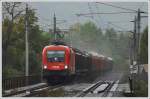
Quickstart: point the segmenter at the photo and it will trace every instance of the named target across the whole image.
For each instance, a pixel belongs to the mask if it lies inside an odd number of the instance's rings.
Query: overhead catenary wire
[[[92,11],[93,16],[95,14],[114,14],[127,13],[131,13],[136,14],[132,12],[114,12],[104,13],[106,12],[102,13],[93,13]],[[121,29],[121,30],[125,31],[125,29],[119,26],[114,24],[111,22],[107,21],[107,24],[111,24],[111,25],[116,27],[117,28]],[[78,17],[83,16],[90,15],[92,13],[87,13],[83,14],[76,14]],[[120,21],[120,23],[121,23],[121,22]]]
[[[97,12],[93,12],[91,13],[87,13],[75,14],[78,16],[84,16],[89,15],[93,14],[91,15],[98,14],[124,14],[131,13],[136,14],[132,12],[103,12],[99,13]]]
[[[120,21],[116,20],[118,21],[109,21],[107,22],[116,23],[120,23],[125,24],[131,22],[128,20],[120,20],[122,21],[118,20]]]
[[[136,10],[123,7],[110,4],[101,2],[96,2],[96,3],[105,5],[110,6],[116,8],[118,8],[123,10],[132,11],[137,13],[139,11]],[[144,11],[143,11],[141,12],[148,13]]]
[[[137,13],[129,12],[104,12],[100,13],[96,12],[97,13],[91,12],[93,13],[86,13],[76,14],[78,17],[83,16],[91,15],[98,14],[96,15],[103,14],[117,14],[128,13],[135,14]],[[124,31],[125,29],[112,23],[113,22],[107,22],[110,24]],[[117,22],[120,23],[122,22]]]
[[[93,13],[89,13],[79,14],[75,14],[79,17],[82,16],[86,16],[92,14],[92,15],[97,14],[97,15],[102,14],[122,14],[127,13],[136,14],[132,12],[107,12],[109,13],[105,12],[101,13],[97,13],[91,12]],[[114,27],[119,27],[113,24],[112,23],[111,21],[111,25],[116,26]],[[123,30],[124,30],[124,29],[123,28]]]

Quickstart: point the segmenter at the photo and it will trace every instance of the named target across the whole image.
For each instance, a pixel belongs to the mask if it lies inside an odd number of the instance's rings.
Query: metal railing
[[[29,75],[31,76],[26,76],[16,77],[6,78],[2,78],[2,87],[3,91],[6,90],[17,88],[26,86],[36,84],[42,82],[41,79],[41,75]]]

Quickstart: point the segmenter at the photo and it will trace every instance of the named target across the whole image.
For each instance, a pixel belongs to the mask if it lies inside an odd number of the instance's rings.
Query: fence
[[[22,87],[29,85],[34,85],[32,84],[40,83],[42,81],[41,76],[42,75],[31,75],[29,76],[23,76],[19,77],[5,78],[2,79],[2,87],[3,91],[6,90],[17,88]]]

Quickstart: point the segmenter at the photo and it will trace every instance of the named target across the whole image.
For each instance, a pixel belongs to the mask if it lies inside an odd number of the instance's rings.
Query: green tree
[[[22,66],[22,61],[17,61],[19,60],[23,60],[22,54],[23,48],[22,44],[20,44],[24,42],[23,38],[22,40],[23,35],[22,28],[17,28],[23,25],[20,22],[20,17],[23,15],[21,15],[24,10],[22,8],[22,3],[18,2],[3,2],[2,4],[3,12],[2,29],[2,54],[3,52],[2,56],[3,60],[2,58],[3,73],[6,74],[7,72],[9,76],[11,70],[12,71],[19,71],[17,72],[12,72],[11,71],[12,75],[18,75],[23,73],[19,72],[20,71]],[[5,74],[4,76],[6,76]],[[20,10],[17,10],[18,9]]]
[[[3,56],[3,61],[7,59],[6,64],[3,64],[3,77],[18,76],[24,75],[25,69],[25,29],[25,16],[24,14],[20,14],[21,12],[13,19],[13,23],[12,20],[7,16],[10,13],[4,10],[2,10],[6,12],[6,17],[3,17],[2,26],[2,37],[3,35],[2,42],[2,46]],[[41,68],[41,55],[43,47],[49,44],[49,42],[52,37],[48,32],[43,32],[45,31],[40,30],[38,23],[37,25],[38,19],[35,14],[34,10],[31,10],[29,7],[28,15],[29,29],[28,33],[29,39],[29,71],[30,75],[34,74],[38,74],[41,72],[39,72]],[[14,5],[14,3],[11,3],[5,5],[5,8],[9,8],[9,4],[11,5]],[[20,7],[21,6],[20,2],[16,7]],[[15,13],[16,12],[16,8],[12,11]],[[10,27],[10,23],[11,25],[11,30]],[[9,36],[9,40],[8,38]],[[8,57],[5,57],[6,56]]]
[[[3,23],[2,32],[3,32],[2,37],[3,35],[2,44],[3,53],[2,55],[3,59],[2,62],[2,66],[8,65],[6,64],[9,63],[8,59],[7,59],[9,56],[8,57],[9,53],[8,55],[9,46],[13,44],[11,43],[13,43],[15,39],[14,38],[14,33],[13,33],[15,28],[14,28],[16,21],[16,20],[22,13],[24,10],[20,7],[22,7],[20,2],[4,2],[2,3],[3,15],[3,20],[2,25]],[[16,12],[16,9],[20,9],[18,10]]]
[[[140,63],[143,64],[148,64],[148,27],[146,27],[142,35],[140,43]]]

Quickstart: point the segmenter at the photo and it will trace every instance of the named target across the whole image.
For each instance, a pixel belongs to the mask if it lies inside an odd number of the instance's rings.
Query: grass
[[[134,85],[134,92],[136,97],[148,97],[148,85],[145,81],[141,80],[137,80],[136,78]]]
[[[64,97],[65,95],[65,91],[61,88],[59,89],[50,91],[48,95],[50,97]]]

